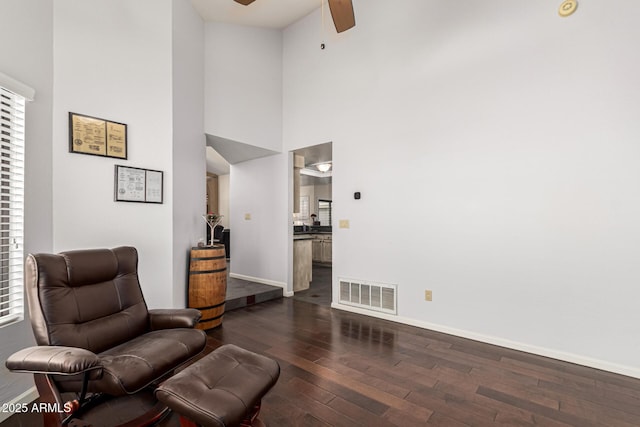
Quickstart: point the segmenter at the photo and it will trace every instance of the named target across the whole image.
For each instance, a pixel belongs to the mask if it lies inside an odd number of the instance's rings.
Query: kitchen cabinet
[[[312,278],[312,246],[313,238],[305,235],[306,236],[298,236],[294,237],[293,270],[293,288],[294,292],[308,289]]]
[[[207,173],[206,179],[207,201],[207,213],[219,213],[219,205],[218,182],[218,176],[211,173]]]
[[[312,259],[314,263],[331,264],[332,262],[332,234],[316,234],[312,243]]]
[[[332,264],[332,236],[328,236],[323,240],[322,245],[322,250],[320,262],[328,264]]]
[[[322,250],[322,240],[318,238],[314,238],[312,242],[312,261],[315,263],[320,262]]]

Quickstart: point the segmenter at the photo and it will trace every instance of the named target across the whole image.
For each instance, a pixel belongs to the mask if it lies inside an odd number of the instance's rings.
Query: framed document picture
[[[145,188],[146,202],[153,203],[163,203],[163,172],[151,170],[146,170],[146,184]]]
[[[152,203],[163,204],[163,172],[161,171],[138,168],[119,165],[115,165],[114,183],[115,192],[114,197],[115,201],[131,202]]]
[[[124,159],[127,159],[127,125],[103,119],[70,112],[69,115],[69,151],[73,153],[77,153]]]
[[[108,121],[106,123],[107,132],[106,130],[106,147],[107,157],[112,157],[116,158],[127,159],[127,126],[124,124]]]

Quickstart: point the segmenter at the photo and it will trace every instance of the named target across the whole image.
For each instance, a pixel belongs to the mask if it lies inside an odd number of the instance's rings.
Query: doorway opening
[[[294,299],[300,300],[320,305],[330,306],[332,299],[332,217],[331,213],[332,201],[332,175],[333,171],[332,142],[294,150],[293,223],[294,254],[293,258],[294,284]]]

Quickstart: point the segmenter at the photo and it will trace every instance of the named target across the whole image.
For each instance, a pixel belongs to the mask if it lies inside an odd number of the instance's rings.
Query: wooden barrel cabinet
[[[224,245],[212,245],[214,246],[196,247],[192,248],[190,255],[188,306],[202,311],[202,317],[196,328],[205,330],[220,326],[224,315],[227,283],[227,270],[225,249]]]

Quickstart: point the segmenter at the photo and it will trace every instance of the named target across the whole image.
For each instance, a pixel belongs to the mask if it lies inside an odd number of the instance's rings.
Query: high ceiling
[[[191,0],[194,7],[206,22],[222,22],[267,28],[281,29],[302,18],[321,6],[323,0],[257,0],[248,6],[244,6],[232,0]]]

